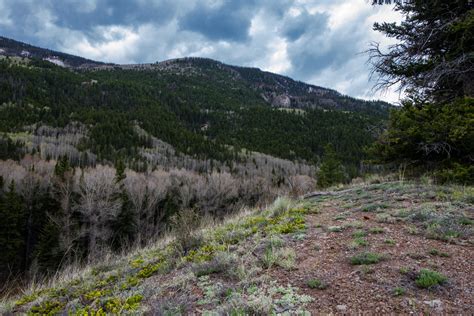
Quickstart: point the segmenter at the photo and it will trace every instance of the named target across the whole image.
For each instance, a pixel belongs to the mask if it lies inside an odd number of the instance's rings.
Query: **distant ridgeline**
[[[98,162],[112,162],[121,159],[134,169],[143,170],[157,163],[150,153],[156,151],[156,139],[172,147],[173,156],[184,155],[193,159],[210,160],[228,165],[248,160],[251,152],[257,152],[293,161],[299,161],[311,165],[317,165],[326,144],[332,143],[339,158],[343,161],[348,177],[358,175],[360,161],[365,158],[363,148],[371,143],[383,127],[390,105],[380,101],[364,101],[341,95],[336,91],[298,82],[286,77],[251,68],[238,67],[203,58],[184,58],[152,64],[134,65],[121,65],[107,64],[36,47],[5,38],[0,37],[0,132],[4,133],[1,143],[2,158],[18,158],[23,153],[40,153],[45,158],[57,159],[60,155],[66,155],[79,164],[86,165]],[[56,136],[56,141],[43,142],[45,136]],[[58,131],[56,135],[44,134],[54,128]]]

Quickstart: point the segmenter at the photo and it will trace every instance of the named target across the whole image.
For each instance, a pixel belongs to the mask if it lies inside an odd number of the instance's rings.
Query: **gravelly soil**
[[[362,314],[414,313],[419,314],[474,314],[474,254],[472,240],[453,240],[449,242],[427,238],[420,232],[414,233],[409,230],[413,228],[411,221],[395,220],[381,223],[375,213],[357,211],[355,206],[360,202],[354,193],[351,198],[330,197],[319,208],[319,213],[307,216],[309,227],[305,241],[296,245],[297,264],[294,270],[290,271],[276,269],[271,272],[272,277],[300,288],[315,299],[307,308],[311,313]],[[402,210],[412,210],[420,206],[426,206],[427,199],[412,199],[408,201],[410,194],[396,194],[398,202],[394,198],[395,194],[391,195],[381,190],[372,193],[372,200],[379,198],[386,208],[378,211],[387,214],[394,214]],[[414,281],[418,272],[422,267],[437,271],[448,277],[448,282],[444,285],[428,289],[421,289],[416,286]],[[362,251],[368,251],[385,255],[385,259],[377,264],[365,266],[352,266],[349,257]],[[356,247],[352,245],[354,231],[366,231],[367,246]],[[306,281],[311,278],[318,278],[327,284],[327,288],[322,290],[308,288]],[[398,296],[393,295],[396,287],[404,288],[405,294]],[[383,228],[383,233],[369,233],[373,227]],[[459,211],[472,215],[472,206]],[[333,232],[328,227],[340,226],[341,231]],[[347,200],[353,203],[353,207],[347,207]],[[438,255],[430,253],[434,249],[438,250]]]

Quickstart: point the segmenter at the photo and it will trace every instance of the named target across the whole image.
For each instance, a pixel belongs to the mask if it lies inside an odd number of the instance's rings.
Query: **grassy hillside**
[[[198,224],[192,213],[182,211],[175,221],[175,238],[163,239],[146,249],[107,260],[59,276],[49,283],[37,284],[23,294],[2,303],[2,313],[57,314],[64,310],[73,315],[132,314],[250,314],[299,313],[303,311],[314,313],[431,313],[464,314],[472,311],[474,282],[471,275],[474,268],[473,233],[474,188],[401,182],[387,182],[355,185],[334,191],[319,192],[302,200],[292,201],[280,198],[268,208],[243,212],[238,216],[221,223],[208,224],[203,230],[196,231],[191,228]]]

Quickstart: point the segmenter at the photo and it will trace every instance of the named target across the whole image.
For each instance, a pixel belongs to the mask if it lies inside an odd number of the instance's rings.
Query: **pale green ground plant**
[[[275,281],[269,281],[261,284],[242,294],[237,294],[230,299],[220,310],[218,309],[220,315],[271,315],[283,313],[285,315],[305,315],[310,314],[304,308],[309,303],[314,300],[311,296],[298,293],[298,289],[290,285],[284,286],[280,285]]]
[[[357,221],[353,221],[346,224],[346,227],[356,228],[357,229],[361,229],[363,228],[365,224],[361,221],[355,220]]]
[[[287,211],[292,207],[294,206],[294,201],[286,197],[278,197],[269,208],[269,212],[271,217],[277,217],[281,215]]]
[[[386,213],[379,213],[381,214],[377,214],[375,220],[380,223],[384,223],[391,224],[395,223],[398,220],[390,214]]]
[[[340,226],[331,226],[327,227],[327,230],[330,232],[342,232],[344,229],[344,227]]]
[[[394,291],[392,291],[394,296],[401,296],[405,294],[406,292],[406,290],[402,287],[397,287],[392,290]]]
[[[276,251],[276,255],[277,259],[276,264],[281,267],[287,270],[290,270],[294,268],[296,263],[296,253],[294,249],[289,247],[283,247],[285,248],[281,248]]]
[[[356,238],[350,243],[349,248],[352,249],[359,249],[357,248],[368,246],[368,244],[367,240],[361,237],[357,238]]]

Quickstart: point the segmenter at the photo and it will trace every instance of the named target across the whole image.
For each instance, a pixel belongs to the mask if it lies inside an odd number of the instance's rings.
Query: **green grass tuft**
[[[360,265],[375,264],[380,262],[384,258],[383,255],[382,255],[375,253],[365,252],[356,255],[350,258],[350,261],[352,265]]]
[[[369,232],[372,234],[381,234],[385,232],[385,230],[383,228],[379,227],[373,227],[369,229]]]
[[[309,279],[306,283],[309,288],[314,289],[324,289],[328,286],[324,282],[318,279]]]
[[[400,287],[397,287],[393,289],[393,295],[396,296],[401,296],[405,294],[406,292],[404,288]]]
[[[422,269],[418,275],[415,281],[416,285],[421,288],[432,288],[432,287],[440,285],[446,282],[448,279],[447,277],[443,275],[438,272],[427,269]]]
[[[395,240],[391,239],[385,239],[384,242],[386,244],[392,246],[396,244]]]
[[[450,255],[449,254],[444,252],[440,252],[439,250],[435,249],[431,249],[429,252],[429,254],[433,256],[446,257],[450,257]]]
[[[359,238],[364,237],[368,234],[364,231],[362,230],[358,230],[356,231],[351,235],[355,238]]]

